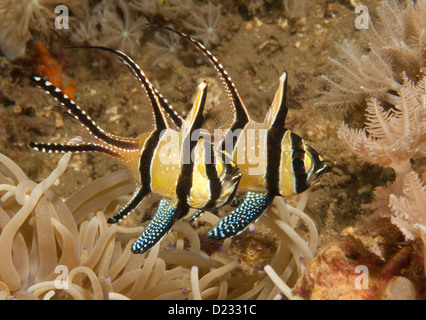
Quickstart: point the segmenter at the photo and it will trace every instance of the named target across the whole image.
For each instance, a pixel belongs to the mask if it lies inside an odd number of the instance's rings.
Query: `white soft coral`
[[[24,0],[26,1],[20,1],[7,0],[0,2],[0,51],[9,59],[14,59],[22,55],[25,51],[27,41],[31,38],[31,34],[29,30],[30,23],[32,19],[34,5],[32,1]]]
[[[411,170],[410,159],[425,156],[426,129],[426,115],[425,106],[426,92],[425,88],[426,84],[426,77],[422,77],[424,78],[415,85],[405,79],[399,94],[401,103],[387,111],[383,108],[377,100],[373,99],[368,103],[367,114],[367,121],[365,129],[359,130],[349,128],[346,124],[343,124],[338,131],[338,136],[361,160],[379,165],[385,167],[392,167],[395,171],[397,176],[396,187],[397,193],[402,192],[402,187],[404,178]]]
[[[424,261],[425,275],[426,273],[426,188],[424,182],[420,179],[418,175],[412,172],[407,175],[405,179],[403,196],[399,197],[393,194],[390,195],[389,203],[392,213],[391,222],[397,226],[408,240],[413,240],[416,238],[422,239],[424,246]]]
[[[99,41],[102,45],[111,47],[125,52],[131,55],[135,55],[136,49],[140,44],[140,39],[143,34],[143,30],[146,24],[146,20],[140,17],[134,17],[129,9],[128,4],[121,0],[117,4],[122,13],[122,19],[116,11],[104,11],[101,23],[101,36]]]
[[[78,44],[84,44],[105,46],[122,51],[133,56],[135,56],[140,45],[140,40],[143,35],[143,31],[146,25],[146,19],[137,15],[129,6],[128,2],[120,1],[101,1],[94,6],[89,12],[89,16],[85,19],[81,21],[71,36],[71,42]]]
[[[22,55],[25,51],[27,41],[32,38],[32,31],[41,35],[47,36],[50,32],[56,31],[54,20],[56,19],[55,8],[59,5],[66,5],[69,9],[75,13],[82,13],[82,1],[46,0],[2,0],[0,3],[0,51],[10,60],[14,59]]]
[[[195,32],[194,38],[201,40],[206,47],[211,47],[214,45],[220,44],[219,43],[224,31],[223,22],[222,24],[223,19],[221,13],[221,5],[214,6],[209,1],[208,4],[201,7],[201,9],[191,11],[191,15],[188,20],[183,21],[184,25],[189,29]]]
[[[393,194],[390,195],[390,205],[393,215],[391,219],[392,223],[398,226],[398,227],[404,234],[407,239],[413,239],[417,237],[423,238],[423,241],[426,241],[426,189],[425,185],[418,176],[418,175],[412,172],[407,175],[405,179],[403,196],[399,197]]]

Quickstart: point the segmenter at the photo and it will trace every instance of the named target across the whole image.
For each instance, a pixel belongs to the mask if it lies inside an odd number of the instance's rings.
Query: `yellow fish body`
[[[55,98],[89,135],[87,141],[80,143],[59,144],[55,143],[30,143],[31,147],[38,151],[51,153],[82,152],[97,152],[105,154],[125,164],[139,181],[139,186],[129,201],[115,216],[108,219],[108,223],[115,223],[125,218],[153,191],[167,199],[162,201],[154,217],[141,236],[132,247],[133,253],[141,253],[146,251],[158,242],[171,228],[175,221],[183,217],[191,207],[207,210],[217,209],[231,201],[235,194],[241,175],[236,165],[198,134],[204,118],[203,113],[207,92],[207,83],[200,83],[198,95],[181,131],[170,128],[167,122],[167,118],[161,106],[163,97],[157,93],[140,68],[131,69],[145,88],[151,103],[155,127],[153,131],[142,134],[136,138],[130,138],[113,135],[100,128],[90,116],[65,94],[51,83],[35,76],[34,81],[49,94]],[[120,55],[130,65],[133,61],[121,52],[106,48],[96,47],[99,49],[111,51]],[[169,158],[173,161],[164,161]]]

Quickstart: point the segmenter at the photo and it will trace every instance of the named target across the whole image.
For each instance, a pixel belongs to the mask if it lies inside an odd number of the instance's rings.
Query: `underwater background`
[[[294,1],[262,0],[250,1],[144,0],[82,1],[15,1],[1,0],[0,9],[0,152],[15,162],[30,179],[39,184],[56,169],[61,156],[36,152],[29,147],[30,142],[65,142],[82,132],[59,107],[55,101],[32,83],[30,75],[37,74],[59,87],[108,132],[123,136],[135,136],[152,128],[152,117],[147,98],[130,72],[111,54],[84,48],[68,48],[80,45],[100,45],[123,51],[136,61],[163,96],[184,116],[189,112],[201,81],[209,83],[205,127],[213,128],[227,120],[228,101],[215,70],[191,45],[174,34],[148,24],[162,24],[187,33],[203,43],[222,63],[235,83],[252,117],[261,122],[273,100],[282,72],[288,72],[286,127],[308,141],[326,160],[328,168],[318,183],[310,188],[306,204],[301,209],[311,219],[317,230],[313,232],[306,223],[289,223],[299,236],[309,242],[316,233],[318,246],[308,255],[296,256],[295,251],[281,252],[287,241],[260,219],[251,229],[235,237],[224,246],[207,238],[208,222],[201,220],[190,224],[199,239],[188,241],[185,227],[180,226],[164,239],[154,256],[144,255],[130,267],[115,270],[116,284],[106,271],[123,257],[131,237],[120,236],[109,238],[119,249],[110,248],[111,261],[78,259],[69,265],[90,267],[74,280],[83,289],[74,291],[31,288],[36,284],[55,279],[54,265],[64,261],[64,236],[53,235],[57,258],[43,274],[32,279],[30,270],[21,284],[8,282],[0,271],[0,298],[18,297],[17,292],[26,292],[38,298],[96,298],[167,299],[171,298],[320,299],[426,299],[424,242],[426,237],[425,155],[426,129],[425,102],[426,1],[359,1],[328,0]],[[123,169],[122,165],[101,154],[73,154],[65,171],[50,189],[65,202],[89,183]],[[121,227],[136,228],[151,219],[160,199],[153,194]],[[188,265],[161,251],[176,248],[184,251],[195,244],[199,242],[197,249],[209,263],[195,271],[196,258]],[[83,237],[79,225],[97,220],[96,238],[91,241],[93,249],[104,231],[101,220],[108,204],[104,203],[76,223],[76,238]],[[31,265],[32,242],[38,240],[37,231],[28,231],[32,222],[22,232]],[[276,266],[276,272],[290,291],[283,292],[280,281],[269,275],[269,267],[286,255],[289,264]],[[11,219],[19,206],[2,197],[1,206]],[[182,276],[167,289],[158,289],[160,283],[175,280],[169,270]],[[299,195],[282,199],[295,209],[301,204]],[[12,253],[9,259],[23,279],[17,253]],[[69,13],[68,26],[61,17],[64,11],[55,11],[58,5],[65,6]],[[89,274],[99,277],[99,293]],[[275,203],[271,211],[282,212],[284,205]],[[142,269],[140,277],[136,271],[120,282],[128,271]],[[2,168],[3,185],[11,174]],[[130,186],[119,195],[127,198],[131,191]],[[225,267],[216,277],[208,273]],[[200,277],[200,293],[193,282]],[[7,248],[0,237],[0,248]],[[223,216],[225,209],[213,214]]]

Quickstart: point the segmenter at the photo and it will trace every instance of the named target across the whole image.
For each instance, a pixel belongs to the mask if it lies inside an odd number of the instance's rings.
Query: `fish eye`
[[[294,151],[293,153],[288,155],[286,160],[286,164],[290,171],[294,174],[309,174],[312,169],[312,157],[310,153],[306,151],[302,152],[300,152]]]
[[[293,157],[292,162],[293,172],[296,174],[302,174],[306,173],[305,170],[304,162],[300,156],[296,156],[298,157]]]

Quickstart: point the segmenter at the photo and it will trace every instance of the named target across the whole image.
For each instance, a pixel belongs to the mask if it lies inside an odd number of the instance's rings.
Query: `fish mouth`
[[[318,181],[323,174],[324,174],[328,167],[325,163],[323,163],[318,167],[320,168],[316,169],[314,173],[309,177],[308,182],[311,185]]]

